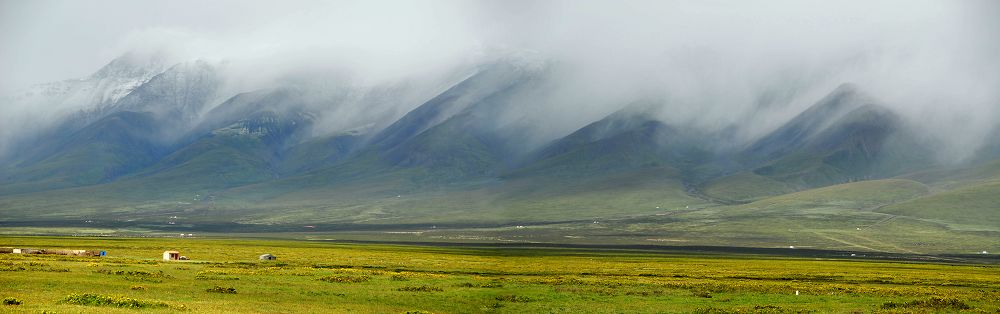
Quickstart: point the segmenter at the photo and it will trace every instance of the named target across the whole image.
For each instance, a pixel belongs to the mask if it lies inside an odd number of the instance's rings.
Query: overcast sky
[[[927,120],[930,130],[981,134],[997,123],[998,110],[1000,1],[978,0],[811,1],[807,0],[741,1],[526,1],[520,0],[464,1],[109,1],[0,0],[0,93],[43,82],[86,76],[125,51],[166,51],[179,60],[199,58],[236,61],[256,68],[250,75],[269,75],[289,69],[327,65],[343,66],[374,80],[410,75],[469,61],[500,51],[529,51],[577,69],[549,102],[574,105],[542,108],[552,115],[576,112],[567,127],[605,114],[640,93],[652,93],[669,98],[679,118],[707,117],[708,123],[723,123],[748,117],[764,94],[800,89],[783,107],[792,108],[771,116],[771,120],[785,120],[841,83],[854,82],[911,118]]]
[[[166,44],[168,40],[184,41],[186,36],[220,37],[237,35],[240,29],[252,29],[271,20],[281,19],[307,8],[300,6],[282,6],[265,2],[231,1],[54,1],[50,0],[34,1],[0,0],[0,69],[3,88],[80,77],[90,74],[119,54],[129,49],[128,45],[153,45]],[[167,38],[172,32],[178,38]],[[142,39],[143,34],[151,34],[149,38]]]
[[[36,83],[85,76],[124,51],[138,47],[169,46],[200,57],[235,57],[239,55],[305,51],[314,47],[352,48],[393,58],[395,54],[444,53],[484,46],[534,49],[574,56],[573,51],[588,50],[615,63],[616,55],[640,54],[658,56],[673,48],[714,49],[723,44],[734,50],[749,50],[744,58],[762,58],[780,48],[800,59],[833,54],[863,54],[880,40],[918,41],[930,31],[971,35],[981,21],[995,20],[997,13],[990,14],[990,1],[769,1],[750,3],[742,1],[245,1],[137,1],[125,0],[65,1],[43,0],[30,1],[0,0],[0,88],[4,90]]]

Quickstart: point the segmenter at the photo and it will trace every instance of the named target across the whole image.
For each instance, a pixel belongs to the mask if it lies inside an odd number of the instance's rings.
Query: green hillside
[[[935,163],[930,150],[914,136],[910,126],[896,113],[883,106],[874,103],[852,88],[842,87],[783,126],[750,146],[741,157],[745,163],[754,168],[752,173],[795,186],[800,189],[826,186],[854,181],[884,178],[921,170]]]
[[[707,204],[702,200],[687,195],[676,171],[668,168],[650,168],[618,174],[569,179],[541,176],[500,181],[494,180],[470,181],[460,185],[413,181],[412,177],[419,177],[421,173],[414,170],[390,173],[361,180],[332,182],[328,187],[304,185],[310,182],[318,182],[319,178],[298,178],[238,188],[220,194],[217,206],[226,207],[228,198],[234,200],[244,214],[241,221],[274,223],[315,222],[349,222],[371,224],[427,223],[465,223],[486,224],[516,222],[537,222],[575,220],[590,220],[603,217],[621,217],[655,213],[666,209]],[[267,196],[259,201],[245,203],[236,201],[252,195]]]
[[[279,165],[281,174],[299,174],[314,170],[336,163],[347,157],[358,144],[363,140],[362,136],[350,133],[340,134],[305,141],[294,146],[282,153],[282,160]]]
[[[1000,179],[1000,160],[994,160],[989,162],[960,167],[955,166],[947,167],[936,167],[903,175],[899,176],[898,178],[918,181],[939,189],[945,190],[957,188],[968,185],[972,185],[994,180]]]
[[[651,167],[617,173],[584,178],[532,177],[518,178],[484,191],[499,206],[497,214],[514,221],[537,220],[557,221],[564,220],[592,220],[596,218],[608,218],[660,213],[664,210],[707,205],[705,201],[686,194],[681,179],[681,174],[675,169],[664,167]]]
[[[857,182],[803,191],[764,199],[743,205],[716,207],[681,213],[671,216],[678,221],[665,227],[637,224],[642,232],[672,234],[672,239],[680,239],[687,243],[741,243],[748,246],[785,246],[807,248],[832,248],[852,250],[906,252],[927,252],[950,251],[975,252],[995,249],[1000,243],[994,240],[997,233],[971,232],[953,229],[949,225],[910,217],[888,214],[887,208],[921,200],[928,192],[927,186],[914,181],[893,179]]]
[[[745,207],[776,208],[822,206],[833,206],[856,209],[866,209],[911,199],[925,194],[929,191],[925,185],[914,181],[894,179],[863,181],[837,185],[787,194],[762,200],[745,205]]]
[[[0,178],[0,195],[62,188],[102,183],[141,169],[155,162],[160,149],[154,140],[156,130],[154,118],[146,113],[123,112],[102,119],[72,134],[65,139],[57,138],[40,143],[38,150],[48,153],[23,160],[4,169],[4,178]]]
[[[794,187],[788,184],[748,172],[742,172],[714,180],[705,185],[703,188],[704,193],[712,197],[736,201],[753,201],[768,197],[789,193],[795,191]]]
[[[273,152],[261,139],[252,137],[217,134],[202,139],[166,157],[147,171],[139,174],[134,178],[125,179],[133,182],[140,181],[158,184],[164,189],[171,189],[171,187],[182,187],[187,190],[200,189],[219,189],[259,182],[273,178],[277,175],[272,169]]]
[[[973,185],[960,187],[954,190],[944,191],[881,208],[877,211],[896,215],[900,215],[947,224],[954,229],[1000,231],[1000,180],[996,180]]]
[[[685,218],[715,221],[723,223],[730,223],[748,220],[760,221],[758,225],[749,228],[756,230],[772,228],[775,232],[780,229],[784,220],[795,220],[797,225],[803,223],[817,226],[836,225],[851,229],[885,218],[884,214],[874,213],[873,210],[879,207],[916,198],[927,194],[928,188],[919,182],[904,180],[875,180],[850,183],[808,190],[762,199],[751,203],[734,206],[714,207],[703,210],[682,214]]]

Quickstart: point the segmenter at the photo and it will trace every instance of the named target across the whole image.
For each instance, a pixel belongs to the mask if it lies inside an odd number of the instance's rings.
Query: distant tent
[[[163,251],[163,261],[179,260],[180,258],[180,252],[178,251],[173,250]]]
[[[264,254],[259,256],[259,260],[276,260],[277,257],[271,254]]]

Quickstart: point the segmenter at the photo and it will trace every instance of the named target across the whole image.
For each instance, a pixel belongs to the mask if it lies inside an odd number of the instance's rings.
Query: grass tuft
[[[240,280],[240,278],[239,277],[231,276],[209,275],[204,275],[200,274],[195,276],[196,281],[197,280]]]
[[[163,273],[162,271],[154,272],[131,270],[117,270],[99,269],[95,272],[110,275],[120,275],[124,279],[132,281],[160,282],[164,279],[172,278],[172,277]]]
[[[494,302],[489,304],[488,304],[484,307],[488,310],[496,310],[501,308],[505,306],[504,303],[500,302]]]
[[[439,292],[443,291],[443,289],[438,287],[424,285],[422,286],[407,286],[396,289],[397,291],[416,292]]]
[[[882,305],[882,309],[895,309],[899,308],[918,309],[924,309],[945,310],[949,309],[954,310],[967,310],[973,308],[963,301],[955,298],[945,298],[933,297],[925,300],[915,300],[903,303],[887,302]]]
[[[108,306],[126,308],[157,308],[168,307],[168,304],[160,301],[139,300],[122,296],[113,296],[87,293],[89,294],[70,294],[61,300],[61,303],[90,306]]]
[[[465,282],[458,285],[459,287],[476,288],[501,288],[504,286],[500,283],[495,281],[491,281],[489,282]]]
[[[707,308],[701,308],[694,311],[694,313],[701,314],[737,314],[752,313],[759,314],[782,313],[801,313],[798,311],[794,311],[786,309],[773,305],[756,305],[751,308],[746,308],[728,309],[711,307]]]
[[[206,292],[220,293],[227,294],[236,294],[237,292],[236,288],[230,287],[226,287],[217,286],[210,288],[206,289]]]
[[[331,276],[323,277],[319,279],[321,281],[337,283],[360,283],[369,281],[371,277],[362,275],[360,276],[334,275],[336,276]]]
[[[530,298],[522,296],[514,295],[501,295],[495,297],[495,300],[503,302],[507,302],[520,303],[530,302],[531,300]]]
[[[693,295],[697,297],[704,298],[712,298],[712,294],[708,291],[700,290],[696,291],[693,291]]]

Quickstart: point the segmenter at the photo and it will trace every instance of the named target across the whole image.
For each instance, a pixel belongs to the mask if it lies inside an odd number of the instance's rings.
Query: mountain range
[[[684,233],[686,241],[717,232],[721,240],[750,234],[778,240],[758,240],[768,245],[787,240],[786,232],[765,229],[796,225],[808,230],[819,246],[857,246],[882,250],[919,250],[920,245],[870,239],[892,234],[933,232],[967,240],[976,246],[998,249],[1000,236],[1000,142],[987,145],[969,163],[951,164],[938,160],[931,145],[904,118],[855,85],[844,84],[775,129],[744,145],[726,146],[733,135],[724,131],[707,131],[663,121],[670,108],[650,101],[621,104],[621,109],[534,148],[524,145],[533,128],[519,120],[501,123],[499,117],[547,84],[546,68],[506,60],[478,66],[434,94],[398,112],[376,100],[363,103],[370,114],[336,124],[337,107],[350,105],[348,99],[384,99],[396,96],[392,88],[352,92],[357,95],[318,93],[315,88],[290,85],[228,94],[219,67],[199,60],[167,66],[160,61],[126,54],[86,78],[43,85],[5,100],[21,104],[57,104],[67,112],[41,131],[22,136],[3,157],[0,178],[0,223],[97,220],[130,221],[158,227],[173,216],[189,224],[293,225],[322,224],[384,225],[569,224],[594,220],[619,221],[621,230],[642,229],[639,236]],[[829,224],[866,227],[894,224],[866,240],[847,240],[829,230]]]

